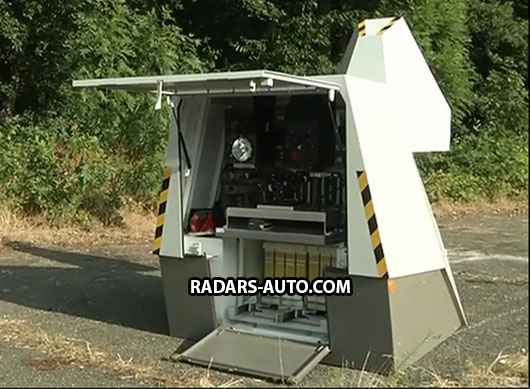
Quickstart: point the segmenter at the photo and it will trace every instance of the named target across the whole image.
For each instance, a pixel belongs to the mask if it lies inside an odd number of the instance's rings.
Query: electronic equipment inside
[[[189,246],[193,246],[193,237],[200,236],[202,241],[209,236],[222,238],[226,247],[230,239],[238,241],[237,265],[227,274],[233,277],[299,277],[311,281],[317,277],[322,277],[327,267],[346,267],[345,233],[346,223],[345,125],[344,104],[340,96],[332,102],[326,94],[287,94],[266,96],[212,98],[212,105],[223,113],[208,121],[223,119],[224,132],[218,173],[214,205],[210,208],[193,207],[193,199],[188,219],[186,237]],[[261,328],[281,327],[283,331],[291,329],[293,334],[301,334],[327,342],[325,297],[321,296],[273,296],[234,296],[227,309],[228,321],[233,322],[248,323]],[[225,260],[229,257],[223,249]],[[227,304],[216,304],[224,308]]]

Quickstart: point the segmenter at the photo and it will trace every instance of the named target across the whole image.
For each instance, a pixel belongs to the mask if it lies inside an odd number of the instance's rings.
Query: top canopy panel
[[[322,81],[308,77],[303,77],[265,70],[210,73],[138,77],[76,80],[72,82],[74,87],[93,87],[103,89],[117,89],[142,92],[156,92],[160,90],[167,94],[182,96],[212,94],[252,94],[257,93],[309,91],[320,92],[338,91],[340,88],[338,84]]]

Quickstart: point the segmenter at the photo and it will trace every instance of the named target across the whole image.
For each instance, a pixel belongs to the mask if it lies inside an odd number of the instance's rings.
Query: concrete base
[[[352,276],[353,284],[353,296],[327,296],[328,319],[331,353],[323,362],[334,365],[346,366],[384,373],[405,368],[416,361],[451,335],[464,324],[459,314],[444,269],[395,279],[378,279]],[[330,269],[325,274],[329,277],[346,276],[342,270]]]

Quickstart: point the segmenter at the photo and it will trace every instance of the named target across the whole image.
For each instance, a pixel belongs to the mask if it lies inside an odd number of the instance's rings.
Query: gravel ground
[[[0,384],[6,386],[123,386],[181,384],[265,386],[269,382],[221,373],[170,361],[169,357],[180,344],[180,340],[168,336],[161,282],[156,257],[149,254],[149,246],[143,244],[122,244],[88,252],[72,247],[43,247],[20,242],[0,249]],[[426,356],[399,379],[417,385],[432,378],[426,369],[448,377],[457,377],[468,364],[485,365],[493,361],[499,352],[512,353],[528,348],[528,223],[526,215],[471,214],[457,217],[443,217],[439,221],[469,324]],[[302,385],[367,385],[367,378],[354,371],[320,365],[303,380]],[[65,353],[60,343],[54,343],[56,337],[74,339],[76,358],[68,359],[68,363],[51,363],[54,353]],[[10,336],[5,323],[21,323],[22,329],[16,339]],[[92,357],[92,353],[100,353],[107,364],[82,363]]]
[[[89,387],[105,385],[106,386],[131,386],[135,384],[133,380],[125,380],[119,377],[106,374],[96,369],[83,369],[71,366],[53,369],[41,362],[45,360],[41,355],[36,354],[33,350],[17,348],[4,342],[0,344],[1,385],[6,387],[15,386],[48,386],[63,387],[81,385]]]

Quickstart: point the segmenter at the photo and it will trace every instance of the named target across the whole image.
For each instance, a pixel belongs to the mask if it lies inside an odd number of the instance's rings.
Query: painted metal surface
[[[212,94],[268,92],[278,90],[288,91],[301,90],[318,90],[325,91],[332,90],[339,91],[338,85],[313,79],[309,77],[303,77],[265,70],[207,73],[180,75],[166,75],[142,77],[131,77],[98,79],[76,80],[72,83],[74,87],[92,87],[108,89],[118,89],[156,93],[161,84],[163,91],[168,91],[176,95],[203,95]]]
[[[386,18],[365,21],[366,29],[364,34],[358,37],[345,74],[385,84],[388,88],[385,94],[394,94],[399,108],[392,116],[394,129],[409,140],[412,151],[417,152],[440,151],[448,151],[450,146],[450,126],[451,114],[449,106],[441,91],[408,26],[403,18]],[[380,112],[388,109],[379,103]]]
[[[295,382],[299,380],[326,356],[329,352],[329,348],[325,345],[313,344],[291,341],[273,336],[262,336],[225,328],[218,328],[179,356],[180,360],[205,366],[212,367],[233,372],[237,371],[255,376],[269,378],[284,382]]]
[[[385,252],[386,264],[389,277],[399,277],[442,268],[446,265],[443,257],[444,253],[437,236],[437,231],[431,220],[431,207],[424,195],[424,188],[416,166],[411,148],[406,138],[393,121],[393,112],[397,111],[396,101],[384,84],[352,77],[347,78],[348,89],[363,91],[349,96],[354,118],[357,136],[359,140],[364,167],[369,183],[373,206],[377,219],[380,238]]]
[[[178,261],[173,258],[161,256],[160,261],[162,277],[170,335],[173,336],[192,340],[196,340],[200,339],[216,328],[218,324],[215,313],[214,300],[213,296],[190,296],[188,292],[188,279],[191,274],[197,277],[209,277],[211,276],[207,258],[187,257]]]
[[[218,146],[222,140],[224,134],[216,128],[212,128],[217,122],[208,119],[210,115],[218,112],[214,107],[212,110],[210,98],[203,96],[194,96],[182,99],[181,116],[181,131],[190,159],[191,167],[189,171],[183,158],[182,165],[182,206],[183,220],[188,220],[189,213],[193,203],[198,204],[205,209],[213,204],[212,193],[215,197],[216,186],[212,185],[213,174],[220,170],[220,166],[216,167],[215,162],[221,160],[223,151],[210,152],[212,142]],[[168,151],[170,147],[176,148],[175,144],[168,145]],[[181,99],[175,98],[175,105]]]
[[[388,298],[387,280],[368,277],[351,276],[353,284],[353,294],[349,296],[327,296],[326,300],[328,311],[328,323],[331,353],[326,359],[326,363],[341,366],[347,365],[351,367],[384,373],[392,368],[392,358],[393,348],[391,315]],[[345,272],[338,269],[329,269],[324,273],[328,277],[340,277],[345,276]]]
[[[378,279],[367,277],[352,276],[354,293],[350,296],[327,296],[328,322],[331,352],[324,362],[340,366],[346,363],[351,366],[381,373],[387,372],[393,369],[400,370],[412,364],[447,338],[465,323],[459,315],[459,308],[452,295],[451,287],[444,269],[393,279]],[[342,270],[330,268],[325,272],[326,276],[334,277],[344,275]]]
[[[393,353],[394,363],[397,369],[400,370],[412,364],[451,335],[464,324],[459,312],[459,307],[452,294],[451,286],[446,276],[445,269],[436,271],[404,277],[389,281],[389,300],[392,325]]]
[[[183,219],[184,221],[183,206],[182,184],[183,174],[182,167],[183,159],[180,154],[182,149],[178,146],[180,137],[178,125],[174,117],[172,116],[166,152],[166,168],[170,171],[168,192],[165,207],[165,216],[162,234],[160,238],[159,255],[177,258],[184,258],[183,230]]]

